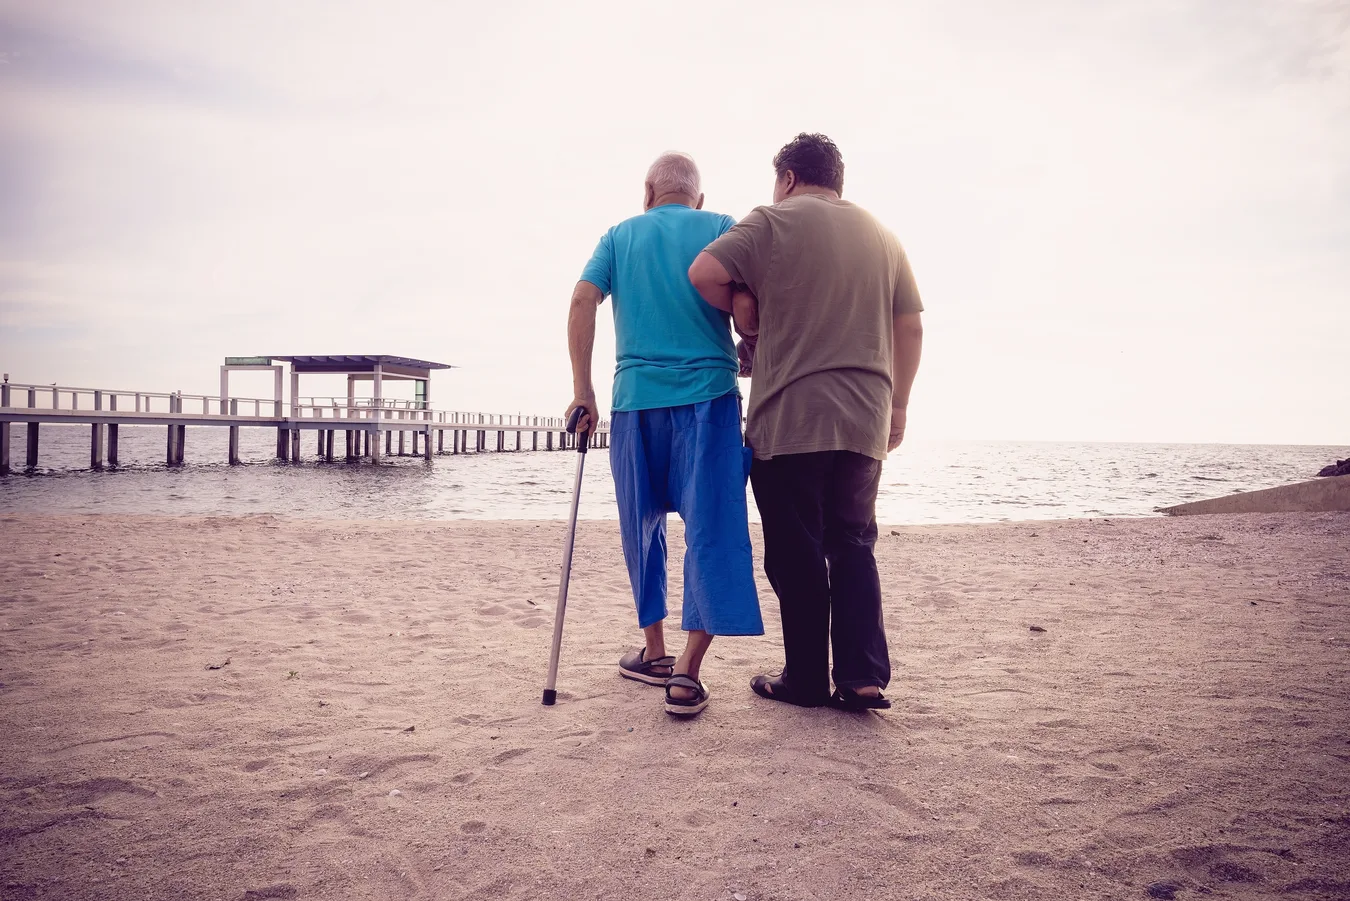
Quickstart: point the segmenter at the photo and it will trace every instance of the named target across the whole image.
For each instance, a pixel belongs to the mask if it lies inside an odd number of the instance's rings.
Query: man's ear
[[[697,202],[694,208],[700,210],[704,207],[705,195],[701,193],[698,198]]]
[[[655,199],[655,194],[654,187],[649,181],[644,184],[644,211],[652,209]]]
[[[796,174],[793,170],[787,170],[784,175],[785,196],[790,196],[798,182]]]

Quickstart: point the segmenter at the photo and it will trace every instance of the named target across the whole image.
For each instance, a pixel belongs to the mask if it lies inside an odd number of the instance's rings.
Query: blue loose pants
[[[761,635],[764,631],[754,578],[746,495],[750,451],[742,443],[739,397],[732,393],[712,401],[683,406],[616,413],[612,415],[610,463],[615,482],[623,549],[641,627],[645,628],[667,617],[667,513],[676,511],[686,523],[682,628],[687,631],[701,630],[716,635]]]

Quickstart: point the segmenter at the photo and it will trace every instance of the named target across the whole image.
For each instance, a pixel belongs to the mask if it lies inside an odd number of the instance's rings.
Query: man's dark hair
[[[813,133],[801,133],[783,147],[774,158],[773,164],[780,179],[789,170],[794,172],[798,180],[805,184],[829,188],[841,194],[844,178],[844,165],[840,151],[833,141],[823,134]]]

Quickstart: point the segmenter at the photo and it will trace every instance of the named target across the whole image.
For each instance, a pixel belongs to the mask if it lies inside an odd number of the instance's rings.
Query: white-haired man
[[[762,635],[763,626],[754,579],[745,490],[749,459],[742,440],[737,358],[727,314],[704,303],[687,278],[688,267],[706,245],[736,225],[731,217],[704,211],[699,172],[689,155],[667,152],[652,164],[645,180],[644,213],[615,225],[602,237],[573,292],[568,328],[575,397],[567,412],[584,407],[583,424],[599,421],[591,368],[597,309],[607,295],[613,296],[617,359],[613,394],[610,461],[615,482],[623,549],[645,644],[619,661],[623,677],[666,688],[666,712],[687,716],[702,712],[709,700],[708,688],[699,680],[700,665],[715,635]],[[666,522],[668,512],[679,512],[687,527],[682,625],[689,638],[679,659],[666,654],[663,622],[666,616]]]

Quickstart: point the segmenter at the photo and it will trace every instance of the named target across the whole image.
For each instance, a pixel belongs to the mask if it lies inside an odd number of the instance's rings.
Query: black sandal
[[[859,712],[871,710],[891,709],[892,703],[880,693],[876,696],[862,695],[851,689],[837,687],[830,699],[831,707],[851,712]]]
[[[758,695],[767,699],[809,708],[824,706],[825,700],[813,700],[800,697],[785,683],[781,675],[774,677],[762,674],[754,677],[751,682],[752,690]]]
[[[703,711],[711,699],[706,685],[684,674],[678,674],[670,677],[666,684],[665,711],[671,715],[687,717],[692,717]],[[670,690],[677,687],[693,692],[693,698],[674,698]]]
[[[666,656],[650,660],[645,658],[645,647],[636,651],[628,652],[619,662],[620,675],[625,678],[651,685],[664,686],[672,675],[676,657]]]

